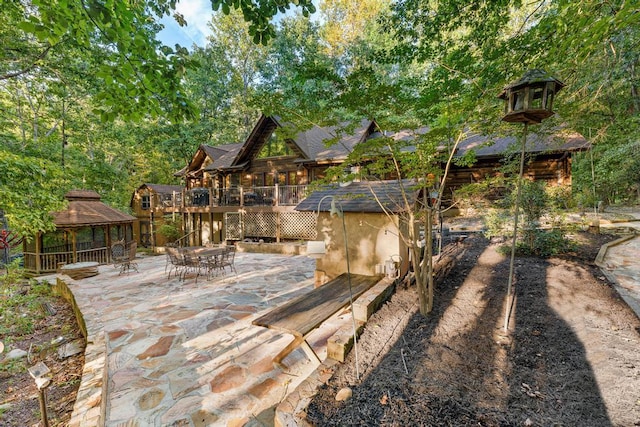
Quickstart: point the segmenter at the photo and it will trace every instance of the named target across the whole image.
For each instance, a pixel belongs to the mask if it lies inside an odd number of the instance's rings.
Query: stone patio
[[[73,295],[85,321],[88,334],[85,370],[70,426],[206,426],[273,425],[274,407],[316,369],[300,348],[283,360],[289,369],[283,370],[272,365],[272,358],[292,340],[291,336],[251,325],[251,321],[263,312],[313,288],[314,260],[302,256],[238,253],[236,257],[237,276],[231,273],[209,280],[189,276],[182,282],[175,278],[167,279],[164,256],[145,256],[138,261],[139,271],[121,275],[111,265],[101,266],[98,276],[75,281],[65,276],[58,276],[59,287],[67,286]],[[349,312],[339,312],[311,335],[309,341],[321,359],[325,359],[327,338],[352,319]]]

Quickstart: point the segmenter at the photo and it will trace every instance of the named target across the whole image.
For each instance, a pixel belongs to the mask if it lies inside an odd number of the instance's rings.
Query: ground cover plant
[[[37,388],[27,369],[39,362],[44,362],[51,371],[51,385],[46,389],[48,421],[50,426],[65,426],[69,421],[80,383],[84,362],[84,351],[69,357],[60,357],[58,351],[64,344],[83,339],[72,309],[66,300],[53,294],[49,285],[23,279],[19,268],[15,265],[1,273],[0,290],[0,338],[5,348],[0,357],[0,425],[20,427],[35,425],[41,420]],[[27,352],[26,356],[14,360],[7,357],[9,351],[17,349]]]

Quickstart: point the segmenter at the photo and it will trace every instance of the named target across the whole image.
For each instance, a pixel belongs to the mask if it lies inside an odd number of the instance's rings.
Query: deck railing
[[[110,262],[110,255],[107,247],[82,250],[76,251],[76,259],[73,258],[73,251],[49,252],[38,254],[31,252],[24,252],[24,267],[27,272],[38,274],[55,272],[60,264],[68,264],[76,262],[97,262],[100,264],[106,264]]]
[[[196,188],[185,191],[182,199],[184,202],[182,207],[206,207],[229,206],[295,206],[306,197],[307,189],[307,185],[275,185],[273,186],[235,187],[221,189],[205,188]]]

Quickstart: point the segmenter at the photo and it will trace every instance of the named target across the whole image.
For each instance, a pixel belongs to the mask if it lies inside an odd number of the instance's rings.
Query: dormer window
[[[141,200],[141,209],[146,210],[150,209],[150,195],[146,194],[148,195],[142,195]]]

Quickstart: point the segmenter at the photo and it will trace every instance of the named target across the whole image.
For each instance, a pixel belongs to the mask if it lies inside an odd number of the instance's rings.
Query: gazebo
[[[68,208],[64,211],[53,213],[56,231],[48,233],[39,233],[31,241],[23,243],[24,255],[24,267],[27,272],[33,274],[39,274],[55,272],[59,265],[80,262],[97,262],[101,264],[105,264],[111,261],[110,247],[114,241],[124,241],[126,245],[133,240],[133,224],[136,218],[111,207],[102,202],[100,196],[97,192],[89,190],[73,190],[64,195],[68,202]]]

